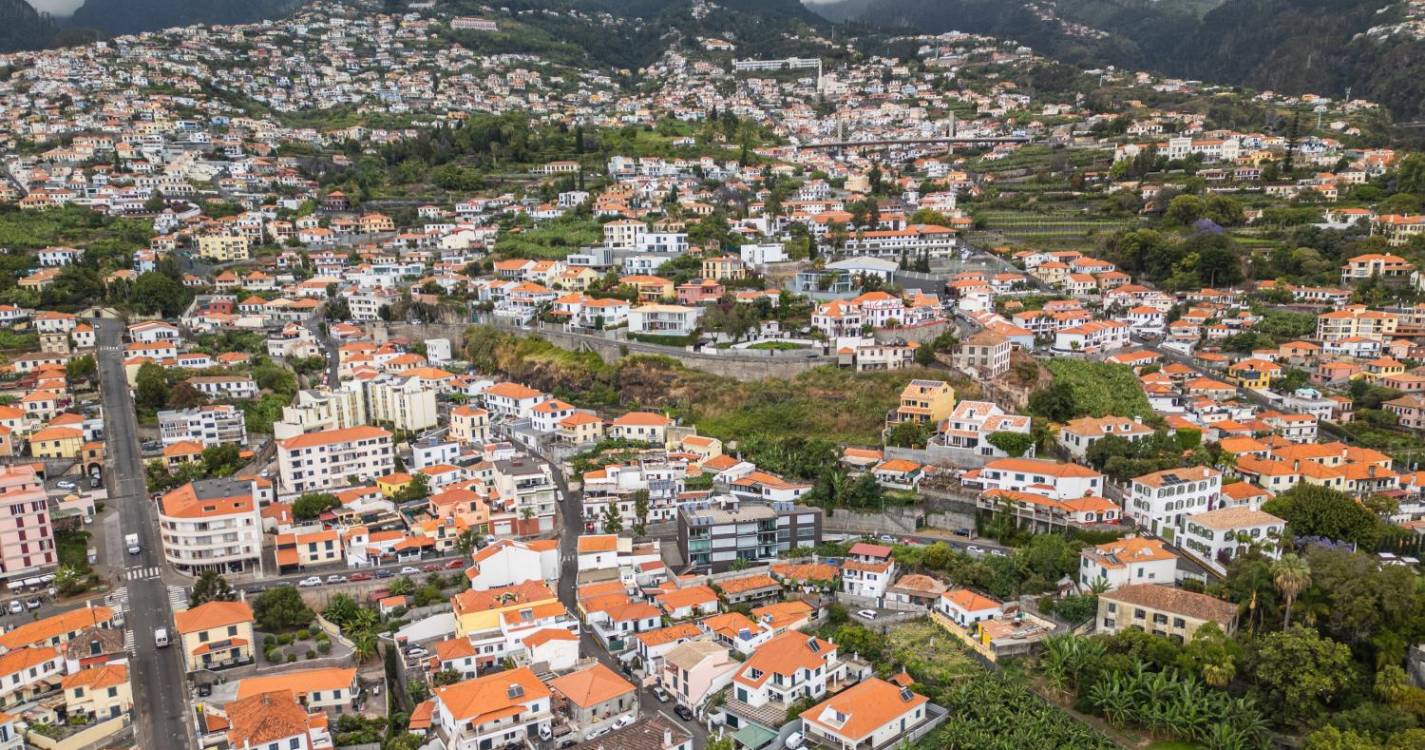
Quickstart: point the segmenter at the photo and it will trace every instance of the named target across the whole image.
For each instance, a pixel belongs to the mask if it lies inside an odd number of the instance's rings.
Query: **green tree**
[[[163,367],[157,364],[151,362],[141,365],[135,377],[135,399],[138,406],[145,409],[154,410],[164,408],[168,402],[169,388],[166,373]]]
[[[1381,522],[1375,515],[1347,494],[1327,488],[1302,482],[1269,501],[1263,506],[1263,510],[1285,520],[1292,534],[1299,536],[1319,536],[1342,541],[1353,542],[1370,548],[1379,536]]]
[[[635,519],[633,526],[633,533],[638,536],[644,536],[647,532],[647,521],[650,508],[649,503],[649,494],[647,490],[638,490],[633,494]]]
[[[72,380],[89,380],[97,377],[97,364],[93,355],[83,355],[72,359],[66,364],[66,376]]]
[[[309,521],[315,519],[328,510],[340,507],[342,503],[339,498],[329,493],[305,493],[293,502],[292,510],[293,518],[299,521]]]
[[[272,632],[291,630],[308,626],[315,616],[312,610],[306,605],[297,589],[291,586],[282,586],[262,592],[254,601],[252,605],[255,621],[262,630]]]
[[[1350,650],[1346,645],[1324,638],[1315,631],[1298,625],[1286,630],[1270,633],[1258,640],[1250,659],[1252,676],[1268,714],[1279,717],[1284,723],[1303,726],[1325,714],[1328,708],[1350,684],[1354,675]]]
[[[159,314],[169,318],[178,317],[192,300],[192,292],[172,277],[158,271],[149,271],[137,277],[130,293],[130,301],[135,311],[144,314]]]
[[[237,597],[237,593],[223,576],[213,571],[206,571],[195,580],[189,598],[190,607],[211,601],[234,601]]]
[[[1272,564],[1272,571],[1275,584],[1285,600],[1284,627],[1290,627],[1291,609],[1296,598],[1311,582],[1311,572],[1308,562],[1296,554],[1286,553]]]
[[[604,532],[611,534],[620,532],[623,527],[623,523],[621,515],[615,501],[611,499],[606,505],[602,513],[602,527]]]

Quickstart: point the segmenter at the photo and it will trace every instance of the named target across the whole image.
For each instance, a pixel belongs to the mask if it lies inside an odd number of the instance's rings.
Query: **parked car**
[[[375,572],[375,578],[379,579],[383,579],[392,577],[396,574],[389,569],[380,569]]]
[[[579,744],[580,740],[573,738],[567,738],[559,743],[558,748],[562,750],[573,747]]]
[[[42,604],[42,600],[38,597],[32,597],[25,602],[26,609],[31,610],[35,610],[40,608]]]
[[[881,534],[878,538],[880,542],[887,543],[895,543],[896,539],[892,535],[886,534]]]
[[[632,714],[624,714],[616,719],[613,723],[613,728],[622,728],[628,726],[633,723],[635,719]]]
[[[548,723],[538,725],[538,734],[541,740],[549,741],[552,737],[552,731]]]
[[[346,582],[348,580],[346,576],[338,574],[331,574],[326,577],[325,582],[327,584],[337,584]]]
[[[875,620],[879,614],[874,610],[868,609],[858,610],[856,614],[857,616],[867,620]]]
[[[316,587],[322,585],[322,579],[318,576],[311,576],[302,580],[298,584],[299,587]]]
[[[56,482],[56,487],[60,489],[71,490],[77,487],[76,483],[70,480],[61,480]]]
[[[458,558],[448,562],[444,567],[446,570],[453,570],[460,569],[465,567],[465,563],[463,559]]]
[[[432,572],[437,572],[441,570],[441,566],[437,563],[430,563],[425,565],[421,568],[423,572],[431,573]]]
[[[368,581],[373,580],[374,576],[371,573],[357,572],[348,577],[348,580],[352,582]]]
[[[787,750],[796,750],[804,745],[804,735],[800,732],[793,732],[786,740],[784,745]]]
[[[674,712],[677,716],[685,721],[694,721],[695,716],[692,710],[681,704],[674,707]]]
[[[24,612],[24,604],[19,600],[15,600],[9,603],[7,610],[9,614],[20,614]]]
[[[655,687],[652,692],[657,700],[662,703],[667,703],[671,698],[670,694],[667,691],[660,687]]]
[[[413,566],[405,566],[400,569],[399,574],[405,576],[420,575],[421,570]]]

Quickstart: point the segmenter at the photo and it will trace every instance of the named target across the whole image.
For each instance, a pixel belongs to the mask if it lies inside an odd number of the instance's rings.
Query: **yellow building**
[[[394,472],[375,479],[377,487],[385,497],[390,498],[395,496],[412,483],[413,477],[411,474],[403,472]]]
[[[82,430],[65,427],[50,427],[39,430],[29,437],[31,455],[36,458],[49,458],[64,459],[78,457],[85,442]]]
[[[250,241],[246,236],[238,235],[206,235],[198,238],[198,253],[199,257],[218,262],[228,262],[248,260],[250,256]]]
[[[936,425],[950,416],[955,406],[955,392],[953,387],[945,381],[922,379],[914,379],[901,392],[899,405],[892,417],[892,421],[922,423]]]
[[[702,259],[701,274],[703,278],[720,281],[729,280],[740,280],[746,277],[746,268],[739,257],[728,255]]]
[[[60,685],[64,691],[66,709],[69,716],[86,716],[100,721],[118,717],[130,711],[133,703],[127,664],[105,664],[100,666],[80,670],[63,678]]]
[[[501,616],[507,612],[531,609],[550,604],[558,605],[557,597],[544,582],[535,580],[509,586],[499,587],[479,591],[472,589],[461,592],[450,599],[457,619],[457,636],[466,637],[473,633],[482,633],[500,629]]]
[[[211,601],[174,614],[175,629],[180,637],[186,669],[190,672],[200,669],[225,667],[251,662],[253,658],[253,629],[254,617],[250,606],[244,601]]]

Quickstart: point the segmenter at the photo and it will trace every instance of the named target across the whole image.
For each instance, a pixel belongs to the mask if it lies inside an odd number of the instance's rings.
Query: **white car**
[[[24,612],[24,604],[19,600],[13,600],[8,606],[7,610],[9,614],[20,614]]]
[[[400,575],[407,576],[417,576],[421,574],[421,569],[411,566],[405,566],[399,570]]]
[[[299,587],[316,587],[322,585],[322,579],[318,576],[311,576],[302,580],[298,584]]]
[[[868,609],[858,610],[856,614],[857,616],[867,620],[875,620],[879,614],[874,610]]]
[[[347,582],[347,576],[336,574],[331,574],[326,577],[325,582],[327,584],[335,584]]]
[[[626,727],[634,722],[634,716],[630,714],[624,714],[616,719],[613,723],[613,727],[616,729]]]
[[[76,483],[72,481],[68,480],[61,480],[56,483],[56,487],[60,489],[70,490],[76,488]]]

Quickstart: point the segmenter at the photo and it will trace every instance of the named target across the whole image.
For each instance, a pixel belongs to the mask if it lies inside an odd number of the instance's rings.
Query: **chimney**
[[[673,747],[673,735],[671,729],[665,728],[663,735],[663,745],[664,749]]]

